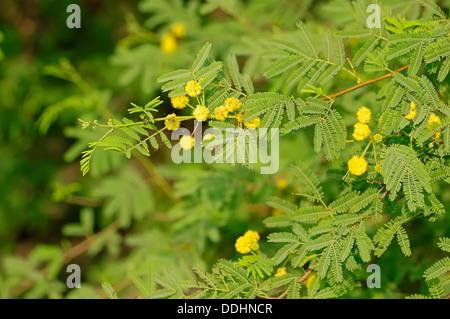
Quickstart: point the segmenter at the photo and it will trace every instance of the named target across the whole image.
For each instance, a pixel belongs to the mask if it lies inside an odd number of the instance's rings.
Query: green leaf
[[[276,209],[278,209],[285,213],[289,215],[293,215],[295,214],[297,209],[298,209],[297,205],[283,199],[281,199],[277,197],[270,197],[266,204]]]
[[[277,265],[284,261],[288,255],[298,248],[300,246],[300,242],[299,244],[298,241],[296,243],[292,243],[285,245],[277,251],[273,258],[273,261],[275,265]]]
[[[212,45],[210,42],[206,42],[198,53],[196,58],[193,63],[191,67],[191,70],[195,73],[201,68],[208,57],[211,49]]]
[[[369,262],[370,260],[370,253],[373,248],[373,244],[371,240],[364,229],[360,227],[363,224],[359,224],[361,225],[357,227],[354,232],[356,240],[356,245],[358,249],[361,258],[363,262]]]
[[[158,77],[157,81],[161,83],[179,79],[184,78],[184,79],[186,82],[190,80],[192,78],[192,74],[190,70],[186,69],[180,69],[175,71],[169,72]]]
[[[415,211],[419,207],[424,207],[424,198],[423,191],[431,192],[430,177],[425,169],[424,165],[417,157],[415,151],[408,147],[403,145],[392,145],[385,151],[385,158],[382,162],[381,174],[386,185],[386,189],[390,191],[390,199],[393,201],[402,187],[406,196],[408,207],[411,211]]]
[[[419,69],[422,64],[422,60],[425,46],[423,43],[420,43],[416,50],[415,49],[410,58],[410,64],[408,68],[408,76],[412,76],[416,75]]]
[[[440,237],[439,240],[438,247],[442,249],[443,251],[450,252],[450,238],[448,237]]]
[[[445,274],[449,271],[450,271],[450,259],[449,257],[445,257],[435,263],[425,271],[424,276],[427,281],[437,278]]]
[[[408,257],[409,256],[411,255],[410,243],[406,231],[403,227],[399,227],[396,234],[398,243],[404,255]]]
[[[345,141],[347,134],[345,124],[340,113],[333,109],[322,119],[315,125],[320,125],[320,133],[322,133],[322,148],[328,161],[331,161],[340,157],[341,153],[341,150],[345,148]]]
[[[111,284],[107,282],[103,282],[101,285],[103,290],[106,294],[109,299],[118,299],[117,294]]]
[[[344,262],[350,254],[355,242],[355,236],[353,232],[350,232],[343,240],[341,243],[340,260],[342,262]]]

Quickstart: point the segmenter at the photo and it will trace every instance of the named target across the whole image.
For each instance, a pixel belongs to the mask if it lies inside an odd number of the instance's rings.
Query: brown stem
[[[139,153],[136,153],[136,157],[141,166],[142,166],[153,179],[164,193],[173,201],[171,202],[177,203],[181,200],[180,199],[174,196],[174,192],[172,187],[166,179],[159,174],[153,164],[150,160]]]
[[[301,283],[305,281],[306,281],[313,271],[312,269],[307,269],[303,275],[299,278],[298,282]],[[282,299],[287,295],[288,291],[288,290],[284,291],[277,299]]]
[[[108,233],[116,231],[120,228],[119,224],[117,221],[110,224],[110,225],[99,232],[90,236],[83,241],[76,245],[70,248],[64,255],[64,262],[67,263],[87,251],[92,244],[94,242],[100,237],[101,237]]]
[[[87,251],[92,244],[94,242],[100,237],[105,235],[105,234],[110,232],[117,231],[120,227],[117,221],[111,224],[107,227],[99,232],[90,236],[83,241],[69,249],[69,250],[65,252],[64,257],[64,262],[67,263],[76,257]],[[14,293],[15,296],[19,296],[33,286],[34,281],[28,278],[22,281],[17,289]],[[40,271],[45,275],[45,269]]]
[[[322,100],[333,100],[338,97],[345,94],[357,89],[376,82],[384,79],[392,77],[395,73],[397,73],[401,72],[405,70],[409,67],[409,64],[408,64],[391,72],[375,78],[365,81],[361,82],[354,86],[335,93],[330,95],[329,96],[320,98]]]

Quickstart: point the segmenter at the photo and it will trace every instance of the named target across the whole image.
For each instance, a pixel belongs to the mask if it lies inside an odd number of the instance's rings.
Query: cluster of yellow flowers
[[[429,125],[428,126],[429,129],[433,129],[432,127],[433,123],[436,123],[441,124],[441,122],[440,118],[436,114],[432,113],[428,121]],[[439,131],[435,133],[432,138],[435,140],[436,140],[440,137],[441,133],[440,131]]]
[[[244,235],[239,237],[236,241],[235,245],[236,251],[242,254],[246,254],[259,249],[259,245],[258,242],[260,238],[258,232],[250,230],[248,230]]]
[[[371,110],[366,107],[361,107],[356,113],[358,121],[354,126],[353,138],[357,141],[362,141],[366,139],[371,135],[371,131],[368,125],[371,119]],[[363,155],[361,156],[354,155],[348,162],[348,168],[350,173],[357,176],[364,174],[366,172],[368,164]],[[376,134],[376,140],[381,141],[383,137],[379,134]]]
[[[174,23],[171,28],[171,31],[167,33],[163,34],[162,39],[161,37],[160,47],[162,51],[168,54],[172,54],[173,53],[177,50],[178,46],[178,44],[177,39],[181,39],[185,36],[186,30],[185,26],[181,23]]]
[[[193,117],[198,121],[206,121],[210,115],[210,111],[204,104],[204,95],[202,99],[197,98],[203,93],[201,83],[202,77],[198,80],[192,80],[186,83],[185,89],[186,95],[182,95],[171,98],[171,104],[176,109],[183,109],[187,106],[193,108]],[[224,102],[224,104],[214,109],[214,118],[220,121],[224,121],[228,117],[230,113],[238,111],[242,105],[241,101],[235,97],[229,97]],[[175,130],[179,128],[181,123],[180,119],[176,115],[174,112],[165,118],[165,125],[168,130]],[[183,149],[188,150],[192,148],[195,142],[194,138],[188,139],[188,136],[181,138],[180,143]],[[244,123],[245,127],[249,129],[254,129],[258,128],[261,122],[260,118],[258,117]],[[199,104],[194,109],[189,103],[189,97],[196,97]],[[238,123],[243,123],[243,113],[235,113],[235,117]]]
[[[416,106],[414,102],[412,100],[410,104],[410,109],[407,115],[405,115],[405,118],[409,120],[413,120],[416,116],[417,112],[416,110]]]
[[[248,122],[244,123],[245,126],[250,129],[255,129],[259,127],[261,121],[259,117],[255,118]]]
[[[221,105],[215,108],[214,111],[215,119],[220,121],[224,121],[229,115],[229,113],[236,112],[242,105],[239,99],[235,97],[230,97],[225,100],[224,105]],[[248,122],[244,123],[244,126],[249,129],[255,129],[259,127],[261,121],[259,117],[257,117]],[[236,113],[235,117],[238,123],[243,123],[243,113]]]
[[[371,131],[367,123],[369,123],[371,119],[371,110],[365,107],[362,107],[358,110],[357,115],[358,121],[359,122],[354,125],[354,131],[353,136],[356,141],[362,141],[369,137],[371,133]]]
[[[171,98],[171,102],[172,106],[176,109],[183,109],[189,105],[189,97],[197,97],[202,94],[202,89],[201,84],[197,81],[190,81],[186,83],[185,90],[188,95],[182,95]],[[177,130],[180,126],[181,122],[174,112],[168,115],[165,119],[165,125],[168,130]],[[193,112],[194,118],[199,121],[206,121],[209,115],[209,111],[208,108],[201,104],[202,105],[197,105]],[[185,150],[189,150],[194,146],[195,142],[194,138],[186,135],[181,137],[180,142],[181,147]],[[181,30],[177,30],[178,34],[181,34]]]

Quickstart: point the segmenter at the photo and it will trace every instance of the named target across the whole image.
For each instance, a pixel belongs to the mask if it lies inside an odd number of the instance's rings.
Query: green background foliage
[[[213,1],[150,0],[130,1],[78,1],[82,11],[81,29],[66,28],[67,7],[72,1],[4,1],[0,15],[0,226],[0,298],[158,298],[181,297],[216,298],[406,298],[445,298],[450,293],[449,258],[450,148],[449,105],[450,33],[449,0],[381,1],[381,29],[366,28],[367,6],[371,1],[332,0],[328,1]],[[243,97],[244,121],[261,116],[261,127],[280,128],[280,170],[274,175],[260,175],[258,166],[219,164],[174,164],[170,157],[171,142],[160,135],[144,140],[161,127],[151,120],[174,112],[169,98],[184,93],[184,85],[194,77],[205,77],[206,102],[211,112],[228,96]],[[372,109],[371,131],[384,135],[383,142],[350,142],[357,111],[362,105]],[[235,240],[251,228],[260,234],[259,253],[243,255],[235,251]],[[175,53],[163,52],[160,42],[176,22],[185,26],[186,34],[176,39]],[[354,155],[364,153],[370,166],[363,176],[347,175],[347,161]],[[66,288],[67,265],[72,263],[81,265],[81,289]],[[374,262],[381,268],[381,288],[366,288],[367,266]],[[390,76],[342,95],[335,93],[385,74]],[[405,119],[411,100],[417,105],[417,115],[412,122]],[[431,113],[438,113],[443,123],[428,127],[427,121]],[[105,127],[130,125],[133,129],[118,128],[104,141]],[[282,265],[288,270],[286,276],[273,276]],[[188,116],[191,110],[183,109],[176,114]],[[194,123],[187,121],[182,124],[192,131]],[[382,170],[378,174],[373,167],[379,162]],[[92,154],[89,143],[99,143]],[[409,68],[391,74],[409,63]],[[83,129],[79,119],[90,125]],[[221,126],[211,120],[209,126]],[[439,139],[432,138],[439,131]]]

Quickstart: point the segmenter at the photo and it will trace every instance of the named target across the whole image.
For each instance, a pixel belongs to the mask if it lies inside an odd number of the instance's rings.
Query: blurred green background
[[[264,233],[262,219],[274,213],[264,202],[272,194],[295,200],[291,195],[296,183],[288,172],[288,165],[299,158],[318,169],[321,160],[313,151],[311,133],[307,131],[283,138],[281,145],[281,168],[278,176],[263,176],[243,168],[211,167],[204,165],[171,165],[168,150],[157,151],[150,159],[139,157],[130,161],[119,154],[99,151],[94,158],[90,174],[83,178],[79,168],[80,153],[102,132],[82,130],[77,119],[100,120],[124,116],[131,102],[144,104],[160,94],[156,78],[161,74],[189,65],[205,41],[212,41],[214,57],[222,59],[230,52],[239,54],[245,72],[251,75],[257,89],[277,88],[276,81],[268,83],[259,72],[267,38],[293,31],[299,18],[309,21],[319,29],[342,26],[347,21],[345,15],[336,15],[329,21],[329,13],[350,1],[207,1],[105,1],[76,0],[81,8],[81,29],[68,29],[66,7],[76,1],[56,0],[2,0],[0,16],[0,298],[17,298],[105,297],[99,283],[109,281],[123,297],[135,297],[135,292],[127,275],[132,270],[143,274],[163,272],[168,266],[182,278],[193,278],[189,265],[194,262],[207,268],[219,258],[234,258],[234,240],[250,227]],[[423,271],[443,254],[435,245],[438,236],[448,235],[449,214],[437,223],[416,222],[408,229],[414,254],[407,260],[396,245],[376,262],[384,269],[383,276],[389,284],[381,289],[361,290],[347,297],[373,297],[398,298],[425,289],[422,280]],[[81,264],[83,271],[83,288],[69,292],[65,286],[66,274],[63,267],[69,260]],[[175,23],[182,23],[187,34],[178,40],[175,53],[164,53],[159,42]],[[74,256],[73,247],[100,232],[100,236]],[[166,103],[161,106],[161,115],[171,112],[166,94],[161,94]],[[330,177],[328,189],[331,196],[339,193]],[[443,201],[448,209],[449,194],[447,185],[447,194]]]

